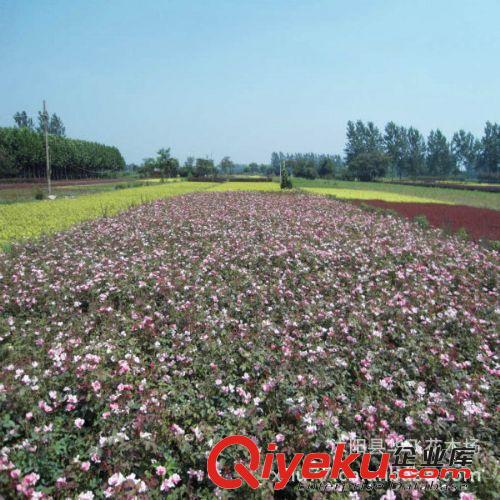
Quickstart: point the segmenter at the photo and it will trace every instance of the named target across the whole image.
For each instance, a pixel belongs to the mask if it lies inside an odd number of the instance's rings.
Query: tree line
[[[182,177],[213,177],[219,175],[233,175],[236,166],[229,156],[224,156],[217,166],[212,159],[204,158],[196,158],[189,156],[182,165],[177,158],[171,157],[171,148],[161,148],[154,157],[145,158],[140,166],[136,165],[132,165],[132,170],[136,172],[142,177],[149,177],[172,178],[179,176]]]
[[[439,129],[431,131],[427,139],[414,127],[405,127],[389,121],[382,132],[371,122],[358,121],[347,123],[347,139],[344,159],[338,155],[296,154],[288,154],[273,152],[271,156],[271,171],[278,176],[280,165],[286,165],[287,170],[294,176],[309,178],[331,178],[356,179],[365,181],[386,176],[404,178],[430,177],[437,178],[451,178],[455,176],[467,177],[472,179],[500,181],[500,125],[496,123],[486,122],[482,138],[476,138],[472,133],[460,130],[453,135],[450,142]]]
[[[439,129],[432,130],[426,140],[420,132],[412,126],[408,128],[389,122],[382,133],[372,122],[365,123],[359,120],[347,123],[347,142],[345,150],[347,170],[348,174],[361,180],[368,180],[386,175],[393,177],[425,177],[448,178],[462,173],[471,178],[498,180],[500,156],[500,126],[496,123],[487,122],[485,126],[483,136],[479,139],[461,129],[453,135],[450,142]]]
[[[114,175],[125,168],[125,161],[117,148],[93,142],[66,138],[66,131],[62,121],[55,113],[50,117],[47,113],[39,112],[38,117],[38,126],[35,127],[33,119],[28,116],[26,111],[15,113],[14,118],[17,127],[10,127],[0,128],[0,177],[5,178],[15,177],[33,179],[46,177],[46,160],[44,130],[47,125],[49,136],[51,175],[53,179],[67,179],[90,178]]]
[[[271,170],[274,175],[279,175],[280,169],[280,165],[285,166],[288,172],[294,176],[312,179],[317,178],[327,178],[342,177],[345,167],[344,162],[340,155],[335,155],[308,153],[296,153],[292,154],[279,152],[273,152],[271,156]]]
[[[56,179],[67,179],[90,178],[114,175],[124,169],[125,161],[117,148],[93,142],[67,138],[51,134],[49,138],[51,167],[51,178]],[[17,177],[21,178],[34,179],[46,177],[46,160],[44,135],[27,128],[0,128],[0,177],[7,178]]]

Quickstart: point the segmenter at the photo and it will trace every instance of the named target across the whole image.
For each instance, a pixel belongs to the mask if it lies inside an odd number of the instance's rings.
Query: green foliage
[[[370,181],[378,177],[384,176],[387,170],[389,163],[389,158],[384,151],[384,139],[378,128],[371,121],[365,125],[360,119],[355,123],[349,121],[347,125],[347,144],[345,149],[348,171],[350,178],[365,181]]]
[[[16,124],[19,128],[27,128],[31,130],[33,130],[34,126],[33,119],[28,116],[25,110],[21,112],[17,112],[13,117]]]
[[[282,169],[280,187],[282,190],[285,189],[292,189],[293,186],[286,167]]]
[[[371,122],[369,122],[365,125],[360,119],[356,123],[349,121],[347,125],[347,142],[345,150],[346,156],[346,160],[349,165],[358,155],[363,154],[381,153],[384,149],[384,140],[378,128]]]
[[[196,163],[194,167],[193,174],[196,177],[205,177],[214,176],[216,172],[213,160],[209,159],[197,158]]]
[[[408,157],[409,147],[407,133],[405,128],[401,126],[398,126],[392,121],[386,125],[384,138],[385,144],[385,151],[389,158],[393,172],[397,177],[401,177],[405,171]]]
[[[446,138],[438,128],[436,131],[431,131],[427,143],[427,173],[433,176],[446,177],[457,173],[458,169],[456,161],[452,153],[451,148]]]
[[[493,179],[498,179],[498,175],[500,172],[500,125],[496,123],[487,122],[485,128],[483,137],[481,141],[481,150],[478,159],[478,163],[477,170],[484,175],[489,176]]]
[[[460,238],[460,239],[467,240],[469,239],[469,235],[466,229],[462,227],[456,231],[456,236]]]
[[[43,188],[37,187],[34,191],[34,199],[39,200],[43,200],[44,198],[44,193],[42,189]]]
[[[422,228],[427,228],[429,227],[429,223],[427,217],[424,215],[416,215],[413,220],[417,224]]]
[[[382,177],[385,175],[389,161],[388,156],[382,152],[377,151],[373,151],[359,154],[352,159],[348,165],[348,169],[353,178],[363,181],[371,181],[377,178]]]
[[[488,242],[488,246],[493,250],[500,252],[500,240],[493,240]]]
[[[51,135],[49,139],[52,174],[53,179],[71,178],[96,177],[111,173],[115,174],[123,170],[125,166],[125,161],[117,148],[92,142]],[[21,128],[0,128],[0,177],[12,177],[37,178],[45,177],[46,167],[44,136],[26,127]]]
[[[56,135],[61,137],[65,137],[65,128],[62,121],[60,117],[54,113],[50,118],[48,132],[53,135]]]
[[[37,130],[40,134],[45,132],[45,128],[47,125],[47,130],[49,134],[54,135],[61,137],[65,137],[65,128],[62,121],[60,117],[55,113],[51,116],[46,112],[41,112],[41,110],[38,114],[38,125]],[[16,119],[16,114],[14,118]]]
[[[500,124],[487,122],[482,139],[478,140],[470,133],[461,130],[455,133],[450,143],[439,129],[430,132],[427,142],[417,128],[398,125],[392,121],[386,124],[383,135],[373,122],[359,121],[347,123],[347,140],[345,150],[345,163],[339,155],[320,155],[312,153],[285,154],[281,152],[273,152],[271,156],[271,165],[266,167],[251,163],[245,171],[254,173],[258,172],[279,175],[280,163],[286,161],[294,176],[307,179],[330,178],[349,180],[360,179],[359,170],[365,171],[373,170],[373,166],[367,167],[368,157],[372,156],[371,163],[380,163],[381,154],[387,155],[386,175],[399,178],[429,176],[441,179],[448,179],[460,176],[464,178],[476,178],[483,181],[500,182]],[[367,178],[374,178],[371,172]]]
[[[220,171],[225,175],[232,175],[234,168],[234,164],[228,155],[221,160],[219,167]]]
[[[4,146],[0,145],[0,175],[7,176],[15,175],[16,170],[15,169],[15,165],[14,160],[11,154],[8,149]]]
[[[453,135],[451,145],[452,151],[459,166],[471,177],[473,176],[477,165],[479,152],[481,146],[479,141],[477,141],[471,133],[466,133],[463,129]]]
[[[266,175],[279,175],[280,169],[280,165],[284,160],[294,176],[308,179],[325,178],[332,178],[340,174],[344,167],[343,159],[338,155],[330,155],[310,153],[300,153],[286,154],[273,152],[271,156],[271,166],[264,165],[250,164],[246,171],[253,173],[260,173]]]

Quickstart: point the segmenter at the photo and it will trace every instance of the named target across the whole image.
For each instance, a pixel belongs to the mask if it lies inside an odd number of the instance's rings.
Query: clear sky
[[[486,120],[500,121],[500,0],[169,0],[0,0],[0,126],[13,124],[12,115],[22,109],[35,116],[45,97],[50,111],[58,113],[64,121],[68,135],[118,146],[128,162],[138,162],[161,147],[171,147],[173,154],[183,160],[187,155],[212,157],[217,161],[226,154],[237,162],[268,162],[271,151],[341,153],[344,147],[346,122],[350,119],[372,120],[381,127],[389,120],[419,128],[425,134],[438,126],[449,136],[460,127],[479,135]]]

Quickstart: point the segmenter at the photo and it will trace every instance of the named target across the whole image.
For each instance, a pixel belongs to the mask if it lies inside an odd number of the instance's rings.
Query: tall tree
[[[47,112],[39,111],[38,114],[38,122],[37,131],[42,134],[45,130],[45,126],[49,127],[50,123],[50,118]]]
[[[496,123],[492,123],[488,121],[485,127],[484,134],[481,140],[481,150],[478,159],[478,170],[481,175],[494,177],[500,173],[500,125]]]
[[[379,130],[371,121],[365,125],[360,119],[355,123],[349,121],[347,125],[347,142],[345,150],[348,170],[350,176],[364,181],[373,179],[377,177],[385,175],[388,162],[388,158],[384,151],[384,142],[383,137]]]
[[[443,133],[438,129],[435,131],[431,131],[427,143],[427,168],[430,176],[445,177],[456,173],[457,169],[457,165],[449,144]]]
[[[280,169],[280,165],[284,157],[283,153],[272,152],[271,157],[271,166],[275,175],[279,175]]]
[[[219,165],[221,172],[225,175],[232,175],[234,167],[234,163],[231,160],[229,156],[225,156],[221,161]]]
[[[463,130],[460,130],[454,134],[451,143],[451,148],[460,169],[466,171],[468,175],[472,177],[474,175],[478,159],[478,155],[480,150],[480,144],[471,133],[467,133]]]
[[[65,131],[65,127],[60,117],[54,113],[51,117],[49,123],[49,133],[60,137],[65,137],[66,133]]]
[[[194,175],[197,177],[206,177],[215,175],[215,168],[213,160],[209,159],[197,158],[194,170]]]
[[[382,135],[377,127],[371,122],[369,122],[365,125],[360,119],[355,123],[349,121],[347,125],[347,142],[345,150],[346,154],[346,159],[348,163],[356,156],[362,153],[381,153],[384,149],[384,141]]]
[[[425,139],[418,130],[412,127],[409,127],[406,134],[407,138],[408,152],[407,150],[406,172],[409,177],[416,177],[425,173],[426,167],[426,146]]]
[[[42,134],[45,130],[45,124],[47,124],[48,133],[55,136],[65,137],[65,128],[62,121],[59,116],[54,113],[51,117],[47,112],[39,111],[38,114],[38,122],[37,131]]]
[[[29,130],[33,130],[34,126],[33,119],[27,115],[26,111],[21,111],[23,112],[17,112],[13,117],[17,126],[20,128],[28,128]]]
[[[156,167],[159,171],[162,178],[166,177],[171,178],[176,177],[178,173],[179,164],[177,158],[172,158],[170,152],[170,148],[161,148],[157,153],[157,157],[155,161]]]
[[[385,147],[385,151],[389,158],[393,173],[400,178],[407,173],[406,172],[408,159],[408,151],[409,147],[408,142],[407,132],[405,128],[401,126],[398,126],[392,121],[386,124],[384,137]]]
[[[253,162],[247,166],[246,172],[254,174],[259,172],[259,166],[257,163]]]

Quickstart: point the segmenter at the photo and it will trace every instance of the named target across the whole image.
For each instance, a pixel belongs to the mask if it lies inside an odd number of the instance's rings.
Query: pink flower
[[[285,440],[285,436],[283,434],[279,433],[275,436],[275,441],[279,443],[283,442]]]
[[[123,475],[123,474],[118,472],[114,474],[108,479],[108,484],[111,486],[118,486],[122,484],[126,479]]]
[[[44,401],[40,400],[38,404],[38,407],[47,413],[51,413],[53,410],[53,408]]]
[[[64,487],[62,486],[66,485],[67,481],[66,477],[60,476],[62,477],[57,478],[56,482],[56,486],[59,488]]]
[[[87,462],[82,462],[81,467],[82,470],[86,472],[87,471],[89,470],[91,465],[90,462],[86,461]]]
[[[387,376],[380,380],[380,382],[379,382],[382,387],[388,390],[391,390],[393,386],[393,380],[391,376]]]
[[[75,426],[79,429],[81,429],[85,423],[85,420],[81,418],[76,418],[74,422]]]
[[[176,486],[181,480],[180,476],[178,474],[174,474],[162,482],[160,489],[162,491],[168,491]]]
[[[12,470],[10,473],[11,478],[16,479],[20,478],[21,472],[19,469],[14,469],[16,470]]]
[[[171,429],[175,434],[180,435],[184,435],[185,433],[185,432],[181,427],[176,424],[173,424],[171,427]]]
[[[379,499],[382,500],[395,500],[397,499],[397,495],[390,489],[386,491],[386,493]]]
[[[164,476],[166,473],[166,468],[162,466],[158,466],[157,468],[156,466],[156,474],[159,476]]]
[[[34,473],[30,473],[24,477],[22,482],[24,486],[28,486],[35,485],[38,481],[40,477],[38,474]]]
[[[130,367],[127,361],[125,360],[120,360],[119,363],[119,373],[122,374],[130,371]]]

